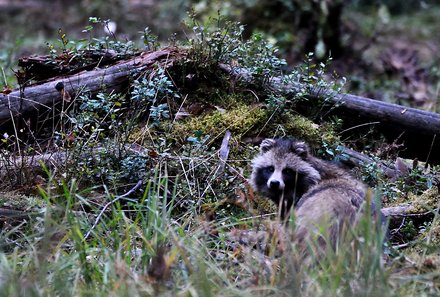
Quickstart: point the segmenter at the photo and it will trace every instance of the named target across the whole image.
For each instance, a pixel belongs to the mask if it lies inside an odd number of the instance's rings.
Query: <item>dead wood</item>
[[[4,178],[13,173],[22,171],[24,169],[29,173],[40,174],[44,172],[42,164],[48,169],[53,170],[62,167],[69,167],[77,158],[90,160],[91,159],[98,160],[103,153],[108,154],[117,155],[121,152],[118,150],[123,150],[124,152],[142,155],[148,154],[148,149],[134,145],[126,145],[122,147],[112,146],[107,148],[103,147],[96,147],[88,152],[83,151],[77,155],[69,150],[49,152],[41,154],[29,155],[16,155],[8,157],[4,157],[0,159],[0,179]]]
[[[308,87],[301,84],[293,82],[286,82],[281,78],[272,78],[268,86],[283,96],[289,97],[307,87],[309,93],[308,100],[298,101],[295,106],[295,111],[302,113],[307,115],[313,106],[323,106],[322,114],[329,116],[336,115],[343,119],[348,131],[358,127],[374,123],[374,127],[387,138],[390,143],[397,141],[403,143],[406,151],[402,151],[401,156],[405,158],[417,159],[431,163],[440,164],[440,154],[436,153],[440,150],[440,137],[436,137],[440,132],[440,114],[425,111],[400,105],[389,103],[350,94],[341,94],[324,88]],[[252,83],[252,78],[247,71],[237,68],[232,68],[227,65],[220,65],[221,69],[240,80],[244,81],[248,83]]]
[[[35,56],[18,58],[18,66],[25,70],[22,73],[24,77],[18,76],[23,82],[31,80],[37,82],[64,75],[69,76],[85,70],[92,70],[96,68],[103,68],[108,65],[113,64],[120,60],[123,60],[123,56],[118,54],[115,50],[105,49],[107,50],[81,50],[74,54],[72,53],[64,53],[54,57],[50,55],[44,56]],[[131,58],[137,56],[137,54],[132,54]]]
[[[401,157],[406,158],[417,159],[431,163],[440,164],[440,154],[435,153],[440,151],[440,137],[437,137],[440,132],[440,114],[430,112],[375,100],[368,98],[347,94],[336,94],[327,90],[313,90],[311,96],[311,102],[300,102],[300,109],[311,108],[307,105],[313,104],[322,98],[327,98],[331,104],[326,105],[330,115],[334,114],[342,118],[349,125],[357,125],[365,123],[376,123],[375,128],[385,136],[390,143],[397,141],[404,144],[405,150],[401,152]]]
[[[27,155],[21,156],[11,157],[7,160],[2,160],[0,163],[0,176],[2,176],[13,170],[18,169],[25,168],[31,171],[41,171],[43,163],[47,168],[51,169],[57,167],[66,162],[67,158],[67,154],[64,152],[55,152],[53,153],[48,153],[36,155]]]
[[[405,150],[400,155],[405,158],[414,158],[436,164],[440,164],[440,154],[435,153],[440,151],[440,138],[436,136],[440,131],[440,115],[425,111],[348,94],[339,94],[327,89],[317,88],[310,88],[309,100],[297,102],[295,109],[301,113],[306,114],[311,105],[320,104],[324,101],[324,114],[336,115],[343,119],[345,124],[353,129],[368,123],[375,123],[375,128],[384,135],[391,142],[398,140],[404,144]],[[141,73],[156,63],[170,65],[184,52],[174,48],[166,48],[158,51],[144,53],[129,60],[119,61],[104,68],[98,68],[69,75],[60,76],[40,84],[26,87],[23,91],[16,90],[8,94],[0,94],[0,124],[20,116],[29,115],[40,110],[52,110],[55,103],[73,98],[81,92],[89,92],[93,94],[104,90],[108,92],[116,91],[127,91],[130,78]],[[296,83],[284,83],[281,78],[275,78],[270,81],[269,87],[274,89],[282,95],[289,96],[305,87]],[[235,78],[251,83],[252,79],[246,71],[234,69],[225,65],[219,66]]]
[[[408,203],[407,205],[396,206],[392,207],[383,208],[381,211],[384,216],[387,217],[395,217],[406,216],[408,211],[411,207]]]
[[[14,222],[19,222],[26,219],[30,218],[31,214],[27,212],[19,210],[10,209],[8,208],[0,207],[0,224],[3,222],[13,223]]]
[[[439,211],[439,208],[423,212],[412,212],[413,207],[409,203],[404,205],[389,207],[388,207],[381,209],[382,214],[386,217],[420,217],[431,216]]]
[[[396,176],[396,169],[391,166],[387,165],[384,161],[381,160],[377,161],[370,157],[366,155],[351,149],[344,147],[340,147],[341,152],[338,156],[339,161],[345,165],[351,168],[358,167],[376,162],[378,167],[386,176],[391,178]]]
[[[222,173],[224,171],[229,154],[230,149],[229,144],[230,146],[229,142],[231,137],[231,132],[228,130],[226,130],[219,152],[219,160],[220,158],[218,173]]]
[[[71,98],[82,92],[88,92],[92,94],[96,94],[100,91],[113,92],[126,91],[128,88],[128,83],[130,79],[140,74],[151,67],[156,63],[161,63],[165,68],[174,62],[181,52],[176,48],[165,48],[157,51],[144,53],[129,60],[120,61],[110,66],[103,68],[98,68],[88,71],[84,71],[71,75],[55,77],[43,83],[29,86],[22,90],[15,90],[8,94],[0,94],[0,123],[8,122],[18,116],[29,115],[40,110],[51,110],[56,103],[61,102],[63,97],[56,85],[60,86],[60,82],[64,87],[64,91],[68,93]]]

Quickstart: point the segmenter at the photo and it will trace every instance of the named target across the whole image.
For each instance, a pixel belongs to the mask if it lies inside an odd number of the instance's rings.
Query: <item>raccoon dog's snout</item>
[[[272,180],[268,182],[268,188],[274,190],[282,190],[281,185],[281,183],[277,180]]]
[[[269,179],[268,178],[267,186],[270,190],[274,190],[283,191],[285,187],[285,186],[282,175],[278,174],[275,171]]]

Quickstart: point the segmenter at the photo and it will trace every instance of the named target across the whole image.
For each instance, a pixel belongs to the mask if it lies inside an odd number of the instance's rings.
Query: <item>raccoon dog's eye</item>
[[[273,173],[274,171],[274,166],[269,166],[264,169],[267,173]]]
[[[294,176],[296,173],[293,169],[289,168],[284,168],[282,171],[283,174],[289,176]]]

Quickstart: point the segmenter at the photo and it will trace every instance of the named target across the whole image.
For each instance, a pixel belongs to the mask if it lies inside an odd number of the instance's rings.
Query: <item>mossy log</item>
[[[407,158],[414,158],[436,164],[440,164],[440,137],[436,137],[440,132],[440,114],[433,113],[353,95],[347,94],[338,94],[326,89],[312,88],[308,101],[297,102],[297,111],[306,113],[311,106],[325,99],[324,108],[344,119],[345,123],[354,126],[374,122],[377,130],[385,135],[391,143],[396,140],[404,143],[406,149],[401,156]],[[103,90],[108,92],[117,91],[124,91],[128,89],[130,79],[148,69],[158,62],[164,65],[170,65],[184,54],[183,50],[175,48],[166,48],[157,51],[145,53],[128,60],[120,61],[101,69],[99,68],[70,75],[56,77],[42,83],[26,87],[24,90],[15,90],[8,94],[0,94],[0,124],[20,116],[30,116],[42,109],[51,110],[55,103],[61,102],[67,93],[69,97],[73,98],[81,92],[96,93]],[[276,89],[287,96],[305,87],[300,85],[283,83],[281,78],[271,79],[270,87]],[[251,78],[243,71],[220,65],[223,70],[235,77],[251,83]],[[64,89],[60,90],[60,82]]]
[[[404,158],[417,159],[426,162],[436,164],[440,164],[440,126],[440,114],[425,111],[417,109],[389,103],[349,94],[336,94],[327,90],[312,90],[310,98],[312,102],[299,102],[298,110],[310,108],[310,104],[325,97],[330,103],[327,107],[330,113],[342,118],[348,127],[353,127],[364,124],[373,123],[376,130],[383,134],[391,144],[393,142],[403,143],[405,148],[399,155]]]
[[[308,100],[298,101],[294,110],[306,116],[313,106],[322,106],[322,114],[331,115],[336,115],[344,120],[346,128],[363,126],[374,123],[374,127],[387,138],[390,143],[397,141],[404,144],[405,150],[401,152],[401,157],[406,158],[417,159],[434,164],[440,164],[440,134],[438,138],[437,136],[440,132],[440,114],[425,111],[400,105],[380,101],[369,98],[348,94],[342,94],[323,88],[312,87],[308,88],[309,92]],[[304,89],[305,86],[298,83],[286,82],[281,78],[273,78],[269,83],[269,87],[277,91],[278,93],[287,97]],[[252,83],[252,79],[248,72],[237,68],[232,68],[227,65],[221,65],[222,70],[227,72],[239,79]]]

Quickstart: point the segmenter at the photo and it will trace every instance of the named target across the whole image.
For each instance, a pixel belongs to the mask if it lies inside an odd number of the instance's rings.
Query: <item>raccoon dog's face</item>
[[[260,146],[260,153],[252,162],[252,167],[251,184],[256,191],[269,198],[278,204],[282,200],[282,210],[281,214],[288,212],[293,203],[297,201],[309,188],[320,181],[321,177],[318,171],[313,167],[309,161],[309,151],[308,147],[304,142],[292,139],[265,139]]]

